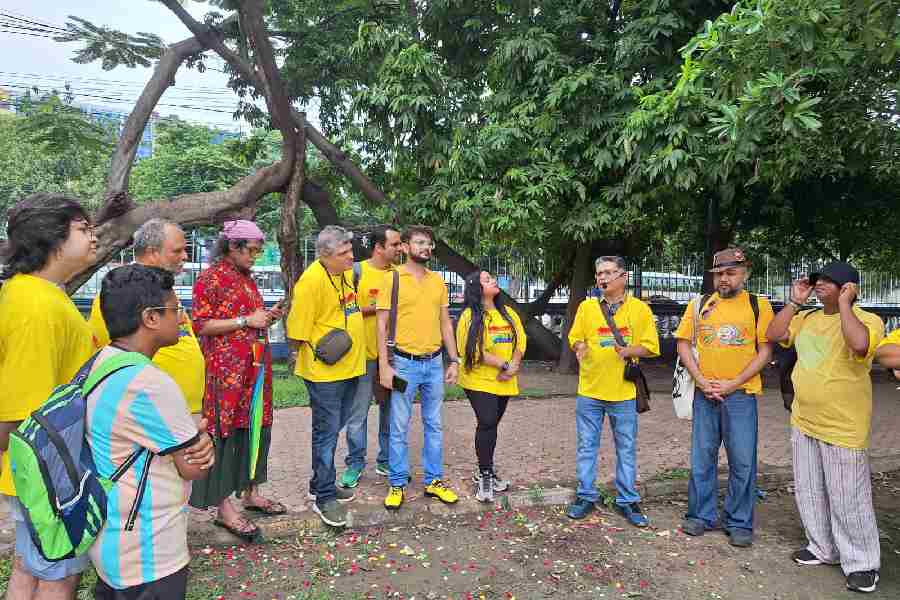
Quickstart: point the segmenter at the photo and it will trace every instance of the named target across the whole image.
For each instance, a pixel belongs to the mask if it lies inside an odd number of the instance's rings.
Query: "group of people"
[[[446,384],[460,383],[475,415],[475,498],[488,503],[511,485],[494,467],[498,427],[514,395],[527,340],[521,317],[505,303],[496,279],[483,270],[466,276],[464,308],[454,329],[443,277],[427,268],[436,241],[430,228],[379,226],[371,234],[371,258],[354,263],[352,233],[339,226],[326,226],[317,237],[317,260],[309,264],[294,286],[291,305],[266,308],[250,273],[266,235],[252,221],[226,221],[209,263],[195,283],[190,319],[174,293],[174,279],[187,259],[185,235],[175,223],[153,218],[134,233],[135,262],[108,272],[86,322],[64,291],[66,283],[96,260],[96,242],[87,212],[75,201],[59,194],[34,194],[9,211],[0,302],[0,449],[6,450],[10,432],[64,382],[127,355],[134,362],[89,391],[85,435],[100,476],[109,478],[138,447],[147,450],[110,489],[106,525],[86,556],[47,562],[33,542],[11,476],[8,455],[3,453],[0,486],[16,524],[16,555],[6,598],[71,598],[89,559],[99,573],[95,596],[102,599],[177,598],[185,596],[188,563],[186,506],[218,509],[214,523],[251,542],[260,529],[245,513],[283,514],[288,508],[260,492],[266,480],[273,418],[269,326],[283,318],[296,355],[295,373],[305,382],[311,405],[312,476],[308,487],[313,509],[329,526],[346,525],[346,507],[366,470],[368,417],[373,399],[379,415],[376,473],[387,478],[386,509],[401,509],[410,480],[409,431],[416,397],[423,426],[422,481],[426,495],[451,505],[459,500],[443,475],[442,406]],[[734,547],[752,545],[757,465],[757,399],[762,390],[761,371],[771,359],[774,343],[797,348],[791,421],[796,501],[809,544],[792,556],[801,565],[841,564],[850,589],[867,592],[877,588],[880,557],[867,454],[872,407],[871,364],[876,358],[889,368],[900,369],[900,330],[885,338],[881,319],[855,305],[860,274],[847,263],[833,263],[793,285],[790,299],[776,317],[769,302],[744,290],[751,264],[739,248],[717,252],[712,266],[715,292],[691,301],[675,334],[679,358],[695,380],[688,510],[681,528],[692,537],[723,528]],[[581,302],[567,337],[580,365],[576,408],[578,489],[566,514],[575,520],[588,516],[597,504],[596,466],[603,423],[608,416],[616,450],[615,507],[634,527],[648,526],[637,487],[638,388],[626,375],[633,362],[660,354],[658,335],[650,306],[627,292],[628,270],[621,256],[602,256],[594,262],[598,295]],[[724,443],[729,465],[727,494],[720,514],[717,477],[719,450]],[[334,457],[342,429],[348,442],[345,469],[338,479]],[[805,309],[813,290],[822,308]],[[149,474],[149,494],[140,486]]]

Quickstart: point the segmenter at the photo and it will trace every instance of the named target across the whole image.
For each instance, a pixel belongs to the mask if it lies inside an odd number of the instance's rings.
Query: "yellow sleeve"
[[[872,360],[879,345],[884,338],[885,327],[881,318],[871,313],[859,311],[857,315],[867,328],[869,335],[869,342],[867,354],[861,357],[853,354],[854,358],[860,362],[864,362]]]
[[[294,340],[310,342],[311,340],[315,316],[313,308],[319,305],[318,298],[319,282],[316,276],[308,271],[302,275],[294,286],[291,308],[286,323],[286,333],[287,337]]]
[[[465,309],[459,318],[456,330],[456,341],[458,354],[463,363],[465,364],[465,348],[469,330],[471,323],[471,309]]]
[[[892,345],[900,345],[900,328],[893,331],[888,335],[882,339],[878,346],[879,348],[883,346]]]
[[[516,349],[524,355],[526,351],[527,343],[527,337],[520,318],[517,312],[510,308],[509,310],[512,316],[517,335],[517,345]]]
[[[584,314],[586,307],[586,302],[582,302],[577,309],[575,318],[568,334],[568,339],[570,347],[574,347],[577,342],[582,341],[587,342],[587,337],[584,331],[584,322],[586,318]]]
[[[440,276],[438,276],[442,290],[441,293],[441,307],[449,307],[449,297],[448,288],[446,284]]]
[[[91,331],[95,348],[102,348],[110,343],[110,339],[105,321],[102,314],[100,304],[100,294],[98,293],[93,301],[89,318],[88,325]]]
[[[393,285],[395,278],[393,271],[388,271],[385,275],[383,286],[378,294],[376,306],[376,310],[390,310]]]
[[[802,312],[793,316],[789,324],[788,331],[788,339],[779,343],[783,346],[788,348],[793,346],[797,335],[803,327],[804,321],[811,315],[806,315]]]
[[[693,340],[694,315],[695,309],[694,305],[697,300],[695,299],[689,302],[676,330],[673,335],[676,339],[680,339]]]
[[[6,422],[22,420],[49,398],[52,391],[63,379],[60,349],[57,345],[64,336],[60,336],[58,328],[43,316],[33,316],[22,323],[15,335],[9,337],[6,341],[5,359],[0,367],[4,371],[0,376],[6,387],[0,397],[0,421]]]
[[[643,301],[640,308],[640,317],[637,322],[640,328],[635,337],[638,345],[648,350],[654,356],[659,356],[660,352],[658,333],[652,311]]]
[[[761,344],[768,343],[768,339],[766,336],[766,332],[770,324],[774,317],[774,312],[768,299],[759,297],[759,316],[757,322],[757,329],[756,334],[758,343]]]

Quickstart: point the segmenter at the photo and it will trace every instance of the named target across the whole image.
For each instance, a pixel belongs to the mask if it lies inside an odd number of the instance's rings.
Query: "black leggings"
[[[475,448],[480,471],[492,470],[494,465],[493,459],[497,438],[497,428],[504,414],[509,400],[509,396],[500,396],[486,392],[464,389],[476,415],[477,423],[475,439]]]

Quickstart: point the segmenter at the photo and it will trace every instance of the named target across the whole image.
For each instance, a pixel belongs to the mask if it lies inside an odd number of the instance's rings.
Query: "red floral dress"
[[[233,429],[248,429],[250,404],[256,375],[252,354],[253,343],[261,340],[265,342],[264,362],[265,370],[263,416],[263,427],[271,426],[273,417],[271,352],[268,346],[267,331],[247,327],[227,334],[214,336],[197,336],[206,361],[206,385],[203,403],[203,416],[208,419],[208,433],[213,437],[228,438]],[[264,306],[263,300],[251,275],[242,273],[228,260],[220,260],[201,273],[194,284],[192,316],[194,331],[199,332],[208,320],[234,319],[240,316],[248,316]]]

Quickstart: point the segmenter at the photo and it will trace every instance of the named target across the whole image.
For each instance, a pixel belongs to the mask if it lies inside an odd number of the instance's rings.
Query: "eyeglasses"
[[[179,317],[185,313],[184,307],[180,305],[176,306],[158,306],[148,307],[143,310],[158,310],[164,312],[168,310],[173,310],[177,311],[177,315]]]
[[[434,242],[429,240],[417,240],[409,242],[410,246],[415,246],[421,248],[427,248],[433,250],[436,246]]]
[[[620,270],[616,270],[614,271],[600,271],[596,272],[596,276],[599,277],[612,278],[623,272]]]
[[[245,249],[247,252],[251,257],[255,257],[259,255],[263,252],[263,248],[261,247],[257,247],[245,246]]]

